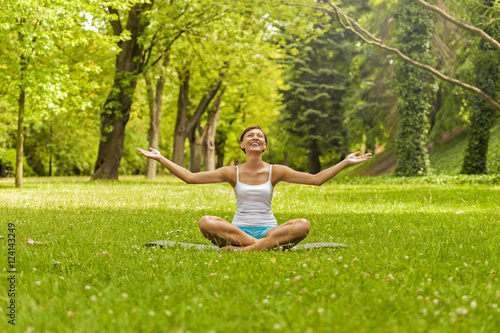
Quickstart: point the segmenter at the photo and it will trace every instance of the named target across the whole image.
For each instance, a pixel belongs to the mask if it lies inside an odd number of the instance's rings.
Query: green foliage
[[[333,153],[338,158],[346,154],[345,132],[343,126],[343,113],[342,100],[346,92],[349,80],[348,73],[350,64],[354,51],[349,37],[343,32],[336,31],[335,27],[331,27],[321,35],[307,43],[301,42],[295,42],[296,37],[290,36],[289,43],[286,47],[287,56],[282,60],[287,69],[287,79],[285,83],[290,87],[283,91],[283,100],[282,121],[284,128],[294,136],[300,147],[307,150],[309,157],[309,172],[319,172],[319,155],[329,156]]]
[[[467,149],[464,158],[461,173],[468,174],[487,174],[487,157],[488,145],[490,137],[490,129],[494,121],[497,116],[497,112],[493,109],[482,99],[477,96],[472,96],[472,115],[470,120],[469,139]],[[474,64],[475,80],[476,86],[490,96],[500,96],[498,92],[500,85],[500,56],[499,52],[483,40],[478,43],[478,47],[472,58]],[[485,30],[492,35],[498,35],[500,31],[500,25],[497,29],[492,25],[488,25]],[[491,6],[492,2],[487,0]]]
[[[427,117],[430,107],[430,97],[428,91],[432,84],[429,74],[405,62],[397,61],[395,68],[397,82],[396,89],[398,96],[398,109],[397,162],[395,170],[395,174],[399,176],[414,176],[427,174],[429,169],[428,155],[425,145],[427,137],[428,123]],[[430,13],[411,0],[402,0],[398,5],[395,17],[397,21],[397,29],[395,33],[398,40],[398,45],[402,52],[415,60],[428,64],[432,59],[429,47],[429,41],[432,31],[432,21]]]

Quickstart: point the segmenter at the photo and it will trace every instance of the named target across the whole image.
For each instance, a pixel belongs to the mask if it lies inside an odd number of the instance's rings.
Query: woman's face
[[[258,129],[254,129],[244,134],[243,140],[240,144],[241,149],[245,149],[246,153],[253,151],[262,152],[266,149],[267,145],[265,141],[265,137],[263,132]]]

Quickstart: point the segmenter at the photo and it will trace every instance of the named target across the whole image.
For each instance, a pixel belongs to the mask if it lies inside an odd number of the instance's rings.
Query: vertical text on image
[[[9,324],[15,325],[16,311],[15,297],[16,293],[16,286],[15,247],[16,243],[15,234],[15,223],[8,223],[8,264],[7,262],[8,269],[7,271],[8,275],[7,279],[8,281],[8,296],[10,300],[7,307],[7,316],[11,319],[8,320]]]

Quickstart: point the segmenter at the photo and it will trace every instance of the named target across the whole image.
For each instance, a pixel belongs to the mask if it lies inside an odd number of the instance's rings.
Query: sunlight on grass
[[[312,222],[312,230],[305,242],[331,241],[349,244],[349,249],[325,249],[291,252],[271,251],[251,253],[226,253],[180,249],[160,249],[143,247],[144,243],[161,239],[204,244],[209,244],[198,231],[197,222],[202,215],[217,215],[230,221],[235,211],[234,193],[229,185],[188,185],[167,176],[152,183],[136,177],[127,177],[116,183],[76,181],[28,182],[22,191],[2,185],[0,190],[2,231],[2,252],[7,253],[7,223],[16,223],[16,258],[18,267],[16,300],[18,317],[16,326],[21,333],[32,327],[38,332],[89,332],[188,331],[194,332],[253,331],[314,332],[337,331],[343,332],[362,331],[390,332],[405,331],[493,331],[500,326],[500,286],[498,278],[499,262],[500,191],[493,185],[414,183],[369,180],[365,183],[331,182],[321,187],[278,184],[272,206],[279,223],[302,216]],[[8,301],[6,288],[2,283],[2,306],[4,313]],[[24,239],[50,243],[46,245],[29,245]],[[1,332],[9,329],[5,320],[0,325]]]

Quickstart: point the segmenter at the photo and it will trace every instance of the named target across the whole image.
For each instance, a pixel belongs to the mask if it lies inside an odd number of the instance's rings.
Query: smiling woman
[[[298,172],[286,166],[280,165],[272,165],[263,161],[262,154],[267,147],[267,138],[260,126],[251,126],[244,130],[240,138],[240,147],[246,155],[246,161],[238,166],[228,166],[212,171],[193,173],[163,157],[158,150],[151,148],[147,151],[139,148],[135,148],[144,156],[156,160],[165,166],[168,170],[188,184],[202,184],[227,182],[233,187],[237,201],[237,210],[231,223],[217,216],[203,216],[199,221],[200,232],[215,245],[227,250],[241,251],[269,249],[277,247],[290,248],[297,244],[308,235],[311,225],[309,221],[303,218],[294,219],[279,225],[271,210],[272,198],[274,187],[281,181],[286,182],[310,185],[321,185],[333,177],[346,166],[363,162],[371,157],[371,152],[360,156],[360,152],[350,154],[341,162],[316,174]]]

